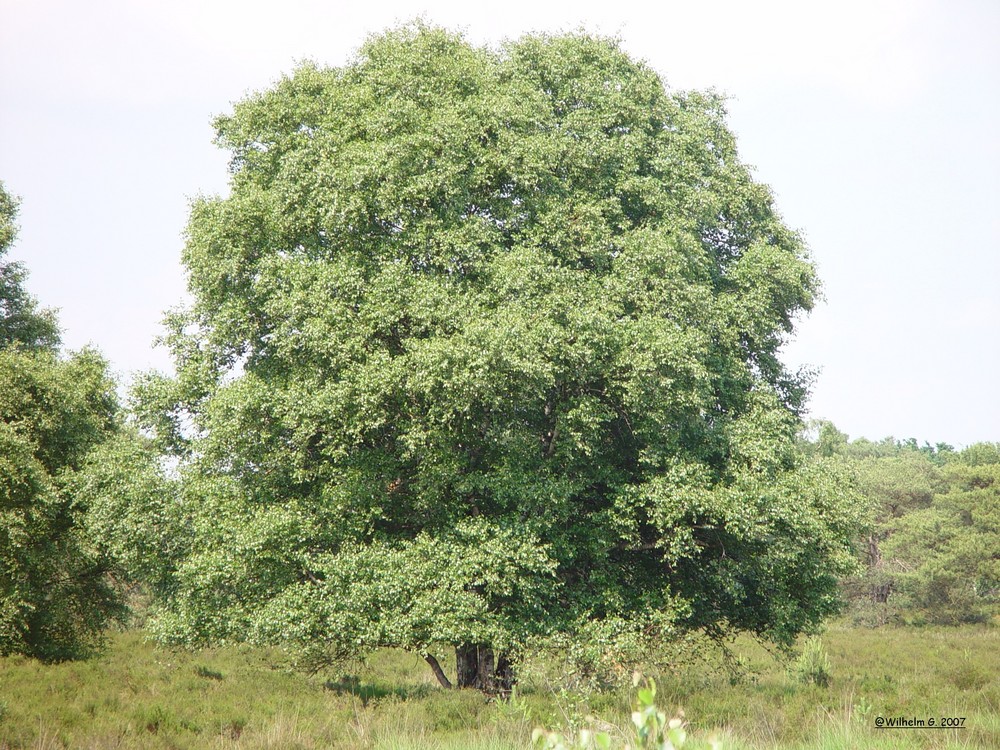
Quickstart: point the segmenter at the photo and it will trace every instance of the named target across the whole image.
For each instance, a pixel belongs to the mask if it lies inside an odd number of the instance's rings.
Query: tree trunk
[[[506,653],[501,652],[497,658],[496,668],[494,674],[494,692],[502,698],[506,699],[510,698],[516,679],[513,664]]]
[[[869,568],[882,568],[882,556],[878,542],[878,537],[871,533],[867,538],[866,563]]]
[[[893,584],[890,580],[890,582],[881,583],[872,585],[870,594],[871,600],[875,603],[887,603],[890,596],[893,590]]]
[[[456,683],[458,688],[469,688],[484,689],[487,682],[488,674],[492,672],[493,662],[493,651],[487,647],[477,644],[463,644],[455,647],[457,679]]]
[[[509,696],[515,681],[513,666],[508,656],[502,653],[497,657],[491,647],[480,644],[463,644],[456,647],[456,656],[457,686],[461,688],[474,688],[489,694],[504,697]]]

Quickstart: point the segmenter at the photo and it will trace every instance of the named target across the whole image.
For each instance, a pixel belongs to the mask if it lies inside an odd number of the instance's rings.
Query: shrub
[[[796,665],[796,673],[799,680],[804,683],[813,683],[822,687],[828,687],[831,677],[831,670],[828,656],[819,637],[814,636],[807,640]]]

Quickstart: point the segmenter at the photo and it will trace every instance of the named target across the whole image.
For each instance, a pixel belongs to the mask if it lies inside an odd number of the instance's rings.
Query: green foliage
[[[837,608],[836,578],[853,566],[848,542],[859,521],[850,492],[833,464],[800,465],[794,445],[805,380],[784,370],[776,355],[796,316],[811,307],[818,284],[802,243],[778,218],[769,193],[739,160],[721,100],[713,94],[668,92],[657,75],[609,41],[582,35],[526,37],[498,51],[476,48],[446,31],[414,24],[372,38],[344,69],[302,66],[272,89],[250,97],[217,122],[218,142],[232,154],[230,196],[198,199],[192,208],[184,257],[194,303],[168,320],[177,378],[148,377],[136,391],[137,411],[161,448],[180,458],[178,505],[178,526],[156,627],[162,637],[186,644],[244,638],[297,645],[314,664],[392,644],[428,654],[440,645],[482,644],[513,655],[535,639],[603,633],[660,637],[694,629],[744,629],[784,643]],[[131,523],[142,542],[171,534],[147,534],[138,515]]]
[[[121,611],[118,599],[107,578],[111,563],[93,544],[83,522],[86,509],[69,490],[74,473],[82,467],[90,450],[115,432],[115,393],[102,358],[87,350],[63,360],[48,352],[33,352],[14,347],[0,350],[0,571],[0,654],[23,653],[45,659],[63,659],[87,652],[109,619]]]
[[[187,519],[182,498],[178,497],[176,483],[166,477],[156,452],[149,442],[129,429],[119,429],[115,434],[89,452],[80,469],[69,478],[67,486],[79,506],[85,509],[83,525],[95,548],[114,565],[115,575],[124,582],[145,584],[153,593],[161,593],[170,586],[176,560],[185,549],[190,533],[186,531]]]

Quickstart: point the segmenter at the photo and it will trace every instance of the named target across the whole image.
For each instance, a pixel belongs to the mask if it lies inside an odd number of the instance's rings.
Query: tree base
[[[502,653],[497,656],[491,647],[478,644],[464,644],[456,647],[457,688],[474,688],[491,695],[495,695],[505,698],[509,697],[515,681],[513,665],[507,655]]]

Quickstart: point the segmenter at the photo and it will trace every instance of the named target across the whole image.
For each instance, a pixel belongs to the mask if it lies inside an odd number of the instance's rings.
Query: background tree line
[[[1000,443],[978,443],[959,451],[944,443],[919,445],[915,439],[901,440],[889,438],[876,442],[861,438],[851,441],[830,422],[813,423],[811,433],[802,445],[807,454],[839,461],[853,476],[859,491],[873,504],[871,526],[858,540],[864,575],[844,580],[843,587],[853,619],[864,624],[883,624],[888,622],[953,624],[986,621],[997,614],[1000,601]]]

